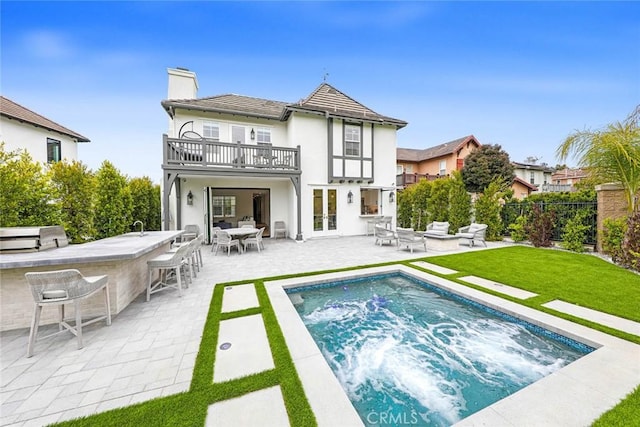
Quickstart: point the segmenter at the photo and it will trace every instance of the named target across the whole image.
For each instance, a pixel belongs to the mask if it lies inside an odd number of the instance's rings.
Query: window
[[[266,144],[271,143],[271,130],[266,128],[257,128],[256,133],[256,142]]]
[[[49,163],[53,163],[61,161],[61,141],[50,138],[47,138],[47,160]]]
[[[203,125],[203,137],[207,139],[210,139],[215,141],[219,141],[220,133],[220,129],[218,124],[214,122],[204,122]]]
[[[236,196],[212,196],[212,206],[213,216],[218,217],[235,217],[236,207]]]
[[[446,160],[440,160],[439,163],[439,175],[442,176],[446,175]]]
[[[378,215],[380,189],[360,189],[361,199],[361,215]]]
[[[360,125],[354,125],[346,124],[344,128],[345,152],[345,156],[360,156],[361,130]]]
[[[536,172],[532,171],[530,173],[530,184],[535,184],[535,173]]]

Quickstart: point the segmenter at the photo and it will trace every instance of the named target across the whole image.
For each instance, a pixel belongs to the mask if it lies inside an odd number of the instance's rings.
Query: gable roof
[[[515,176],[513,180],[514,185],[516,182],[524,186],[533,191],[535,191],[538,189],[537,186],[534,185],[516,176]]]
[[[387,116],[379,114],[348,96],[327,83],[322,83],[319,87],[314,90],[308,97],[295,104],[291,104],[287,106],[288,112],[284,114],[287,116],[293,111],[311,112],[322,113],[327,116],[350,119],[349,118],[383,124],[388,124],[395,125],[398,129],[406,126],[407,122]]]
[[[419,149],[397,148],[397,154],[396,156],[398,161],[403,161],[418,162],[440,157],[451,154],[460,149],[466,144],[470,142],[474,142],[478,148],[481,145],[473,135],[469,135],[436,146],[425,149]]]
[[[10,100],[4,96],[0,96],[0,115],[39,127],[65,135],[66,135],[76,140],[76,142],[90,142],[90,140],[82,135],[67,128]]]
[[[164,100],[160,103],[172,118],[176,108],[197,111],[241,115],[252,117],[286,121],[293,111],[322,113],[323,115],[355,119],[383,124],[392,124],[400,128],[406,126],[407,122],[378,114],[327,84],[323,83],[305,99],[297,103],[290,103],[233,94],[227,94],[203,98],[191,99],[174,99]]]

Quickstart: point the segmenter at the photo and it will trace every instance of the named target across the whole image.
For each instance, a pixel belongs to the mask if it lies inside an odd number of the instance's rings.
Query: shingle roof
[[[69,136],[79,142],[90,142],[90,140],[82,135],[67,128],[10,100],[4,96],[0,96],[0,114],[7,117],[39,127],[40,127]]]
[[[425,149],[419,149],[397,148],[397,161],[406,161],[417,162],[440,157],[451,154],[460,148],[465,144],[472,141],[476,143],[478,147],[481,145],[472,134],[436,146]]]
[[[554,169],[545,164],[537,165],[539,164],[531,164],[515,162],[512,162],[513,166],[517,169],[535,170],[540,171],[552,173],[554,172]]]
[[[175,108],[180,108],[190,110],[241,115],[278,120],[286,120],[293,111],[300,111],[319,112],[334,116],[391,124],[401,127],[406,126],[407,122],[378,114],[364,106],[326,83],[323,83],[305,99],[297,103],[289,103],[245,96],[232,94],[228,94],[196,99],[171,99],[162,101],[161,104],[171,117]]]
[[[334,116],[396,125],[399,128],[406,126],[407,122],[397,119],[379,114],[360,103],[326,83],[323,83],[305,99],[295,104],[291,104],[287,108],[293,111],[297,110],[321,112],[331,116]]]
[[[165,100],[160,103],[171,116],[172,114],[171,109],[180,108],[190,110],[213,112],[244,115],[256,117],[279,120],[287,103],[283,102],[232,94],[221,95],[203,98],[175,100]]]

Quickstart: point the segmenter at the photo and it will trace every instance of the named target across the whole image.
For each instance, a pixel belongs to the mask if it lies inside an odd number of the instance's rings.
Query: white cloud
[[[73,45],[67,36],[60,32],[45,30],[32,30],[25,35],[23,42],[26,48],[25,52],[37,58],[46,59],[63,59],[73,56],[75,49]]]

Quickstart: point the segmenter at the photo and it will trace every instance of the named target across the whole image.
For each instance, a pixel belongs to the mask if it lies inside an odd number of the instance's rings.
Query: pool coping
[[[265,282],[265,286],[310,404],[316,416],[319,425],[363,425],[362,421],[307,330],[285,291],[290,288],[381,274],[399,272],[430,283],[456,294],[588,345],[596,350],[546,377],[539,380],[517,392],[459,421],[456,426],[494,425],[515,426],[522,425],[524,416],[528,425],[551,425],[578,426],[589,425],[602,414],[617,404],[640,383],[640,372],[637,361],[640,346],[552,315],[451,281],[405,265],[392,265]]]

